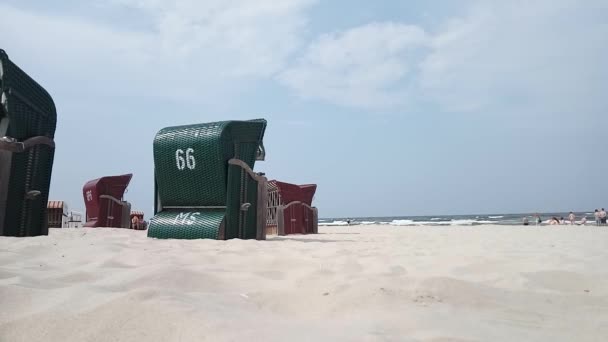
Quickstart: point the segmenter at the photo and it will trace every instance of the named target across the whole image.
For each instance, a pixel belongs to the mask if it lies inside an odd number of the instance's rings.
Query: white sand
[[[0,342],[37,341],[320,341],[608,341],[608,228],[525,228],[480,226],[476,227],[368,227],[321,228],[320,235],[273,237],[266,241],[155,240],[146,238],[146,232],[116,229],[53,229],[48,237],[24,238],[0,238]]]

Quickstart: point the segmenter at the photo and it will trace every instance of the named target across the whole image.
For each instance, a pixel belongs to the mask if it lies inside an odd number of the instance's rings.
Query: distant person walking
[[[538,226],[542,224],[542,220],[539,214],[534,215],[536,216],[535,222],[536,220],[536,225]]]
[[[524,226],[528,226],[529,224],[528,216],[527,218],[526,215],[523,219],[523,224]]]
[[[595,219],[596,226],[600,226],[600,216],[599,216],[600,214],[598,209],[595,209],[594,215]]]
[[[570,212],[568,218],[570,222],[570,225],[574,225],[575,223],[576,215],[572,212]]]
[[[603,207],[599,213],[600,221],[600,225],[606,225],[607,221],[607,214]]]

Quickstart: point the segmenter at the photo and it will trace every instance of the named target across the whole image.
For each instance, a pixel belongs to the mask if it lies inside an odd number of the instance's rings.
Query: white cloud
[[[178,0],[173,2],[157,0],[104,0],[95,4],[112,9],[106,13],[121,13],[120,19],[91,20],[83,10],[82,15],[62,15],[25,10],[1,3],[0,44],[10,55],[47,72],[47,78],[61,80],[62,86],[78,84],[86,93],[108,92],[125,96],[146,94],[183,100],[206,98],[217,103],[214,94],[235,93],[248,81],[273,78],[304,98],[363,109],[400,108],[417,101],[434,104],[446,111],[489,111],[510,106],[527,107],[528,111],[548,112],[560,110],[587,112],[608,108],[606,96],[608,69],[604,61],[608,53],[608,6],[605,1],[590,0],[582,4],[574,0],[491,2],[485,1],[474,4],[466,14],[431,29],[397,22],[375,22],[343,31],[323,34],[307,44],[303,41],[307,28],[307,11],[316,0],[257,1],[241,0]],[[147,25],[129,25],[129,21],[143,22]]]
[[[452,19],[431,32],[420,27],[397,23],[374,23],[327,35],[323,35],[309,45],[300,60],[281,74],[278,79],[300,96],[348,106],[367,108],[398,107],[413,101],[435,104],[446,111],[464,112],[493,110],[510,106],[524,108],[531,112],[572,111],[592,111],[608,107],[604,93],[607,89],[608,69],[604,61],[608,53],[608,39],[607,4],[600,1],[579,2],[568,0],[553,1],[541,0],[533,2],[480,2],[473,5],[464,17]]]
[[[449,111],[473,111],[506,106],[525,107],[529,109],[545,111],[589,109],[598,104],[606,104],[601,93],[606,91],[608,70],[603,61],[608,52],[608,26],[605,22],[605,7],[602,15],[591,1],[584,4],[566,0],[562,1],[508,2],[485,2],[474,6],[466,17],[450,21],[433,39],[431,52],[421,64],[420,91]]]
[[[310,0],[290,0],[277,3],[270,0],[200,1],[189,0],[165,1],[108,0],[96,6],[125,14],[115,23],[110,17],[103,20],[91,20],[84,11],[79,15],[63,15],[30,11],[0,4],[2,19],[0,23],[1,43],[10,55],[17,52],[21,60],[28,60],[67,82],[85,83],[90,87],[97,85],[104,91],[116,91],[122,95],[154,93],[158,96],[186,97],[191,98],[199,97],[207,89],[226,87],[238,89],[240,79],[270,77],[284,66],[288,57],[301,45],[301,36],[306,27],[305,10],[314,2]],[[135,29],[124,23],[131,19],[151,23],[148,30]]]
[[[293,0],[277,2],[272,0],[249,1],[245,0],[209,0],[205,1],[191,0],[181,0],[174,2],[151,0],[121,0],[123,4],[137,8],[155,19],[159,46],[167,53],[178,57],[185,61],[193,62],[202,60],[220,68],[223,75],[252,76],[267,76],[275,72],[284,65],[285,61],[301,43],[300,36],[307,22],[302,12],[315,2],[311,0]]]
[[[417,27],[393,23],[373,23],[342,32],[323,35],[310,44],[303,56],[294,66],[284,71],[278,78],[284,84],[294,89],[300,95],[307,98],[319,98],[330,102],[357,107],[385,107],[406,102],[407,86],[401,82],[412,75],[411,65],[416,59],[416,50],[428,44],[428,39],[424,31]]]

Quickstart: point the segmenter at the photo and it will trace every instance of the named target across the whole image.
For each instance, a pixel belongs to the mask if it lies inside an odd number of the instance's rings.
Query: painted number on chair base
[[[191,225],[195,223],[197,218],[196,216],[200,215],[200,212],[188,213],[180,212],[176,217],[174,221],[174,224],[180,224]]]

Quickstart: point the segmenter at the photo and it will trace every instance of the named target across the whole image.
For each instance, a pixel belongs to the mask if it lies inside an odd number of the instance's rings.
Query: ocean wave
[[[370,225],[378,223],[374,221],[362,221],[357,223],[360,223],[358,224],[365,225]]]
[[[413,226],[437,226],[444,225],[450,222],[444,221],[440,222],[434,221],[415,221],[410,225]]]
[[[435,221],[442,220],[442,218],[431,218],[431,221]]]
[[[424,221],[402,220],[394,220],[388,223],[380,222],[380,224],[388,224],[396,226],[467,226],[489,224],[496,224],[496,221],[483,220],[469,219],[453,219],[449,221]]]
[[[331,222],[319,222],[318,225],[321,226],[345,226],[349,225],[349,223],[345,221],[335,221]]]
[[[488,216],[488,218],[493,219],[500,219],[505,217],[503,216]]]
[[[485,220],[480,220],[462,219],[458,219],[456,220],[452,220],[448,223],[453,226],[460,226],[477,225],[490,224],[495,223],[497,222]]]
[[[319,221],[318,226],[344,226],[367,225],[379,225],[402,226],[411,226],[409,227],[418,226],[470,226],[490,224],[497,224],[498,221],[470,219],[454,219],[447,221],[417,221],[406,219],[400,219],[402,220],[382,221],[351,221],[350,224],[345,221],[337,220],[330,222],[323,222]]]
[[[412,220],[394,220],[388,224],[398,226],[404,226],[415,225],[415,222]]]

